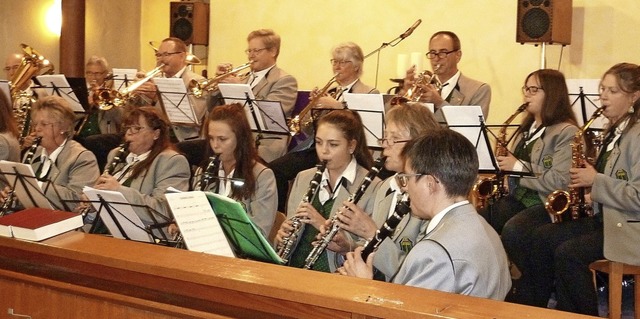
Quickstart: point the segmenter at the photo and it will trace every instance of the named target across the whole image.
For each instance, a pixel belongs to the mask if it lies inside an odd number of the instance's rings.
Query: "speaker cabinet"
[[[209,4],[201,2],[180,1],[180,2],[170,2],[170,36],[178,38],[184,41],[187,45],[191,44],[198,45],[208,45],[209,15]]]
[[[517,22],[516,41],[523,44],[531,42],[569,45],[571,41],[572,5],[572,0],[518,0],[517,13]]]

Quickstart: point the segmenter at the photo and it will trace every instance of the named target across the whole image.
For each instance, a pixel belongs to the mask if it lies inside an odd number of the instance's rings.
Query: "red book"
[[[19,211],[6,216],[0,217],[0,235],[10,237],[34,241],[40,241],[57,235],[83,226],[82,215],[70,212],[35,207]]]

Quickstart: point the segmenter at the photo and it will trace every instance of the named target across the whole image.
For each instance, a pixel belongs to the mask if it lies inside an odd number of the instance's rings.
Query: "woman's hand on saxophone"
[[[338,268],[338,272],[343,275],[354,277],[373,279],[373,257],[376,253],[371,253],[368,257],[366,262],[362,260],[362,253],[363,247],[357,247],[354,252],[350,252],[346,254],[346,260],[342,267]]]
[[[515,165],[518,160],[511,154],[509,154],[505,156],[497,156],[496,159],[500,170],[508,171],[512,171]]]
[[[321,229],[319,227],[325,223],[326,219],[319,214],[317,210],[313,207],[311,203],[302,203],[298,208],[296,212],[297,217],[301,218],[302,222],[306,223],[312,226],[317,229]]]
[[[337,216],[338,220],[338,225],[343,229],[363,238],[372,238],[375,234],[378,228],[372,218],[358,206],[352,202],[348,201],[344,201],[343,206],[339,211]]]
[[[597,173],[596,169],[588,163],[584,163],[586,167],[582,168],[570,168],[569,173],[570,171],[570,176],[571,180],[569,186],[569,187],[573,188],[584,187],[592,187],[595,177]]]

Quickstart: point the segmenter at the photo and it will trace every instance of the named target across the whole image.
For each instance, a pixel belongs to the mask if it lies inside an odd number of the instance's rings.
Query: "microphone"
[[[411,35],[416,28],[421,24],[422,20],[420,19],[418,19],[415,23],[402,34],[400,36],[401,39],[404,39]]]

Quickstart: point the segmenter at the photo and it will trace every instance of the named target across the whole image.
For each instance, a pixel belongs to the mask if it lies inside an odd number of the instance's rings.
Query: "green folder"
[[[238,202],[234,200],[224,196],[209,192],[205,192],[211,206],[218,219],[221,226],[237,257],[267,262],[281,265],[284,264],[282,260],[277,254],[258,228],[250,219],[242,205]]]

